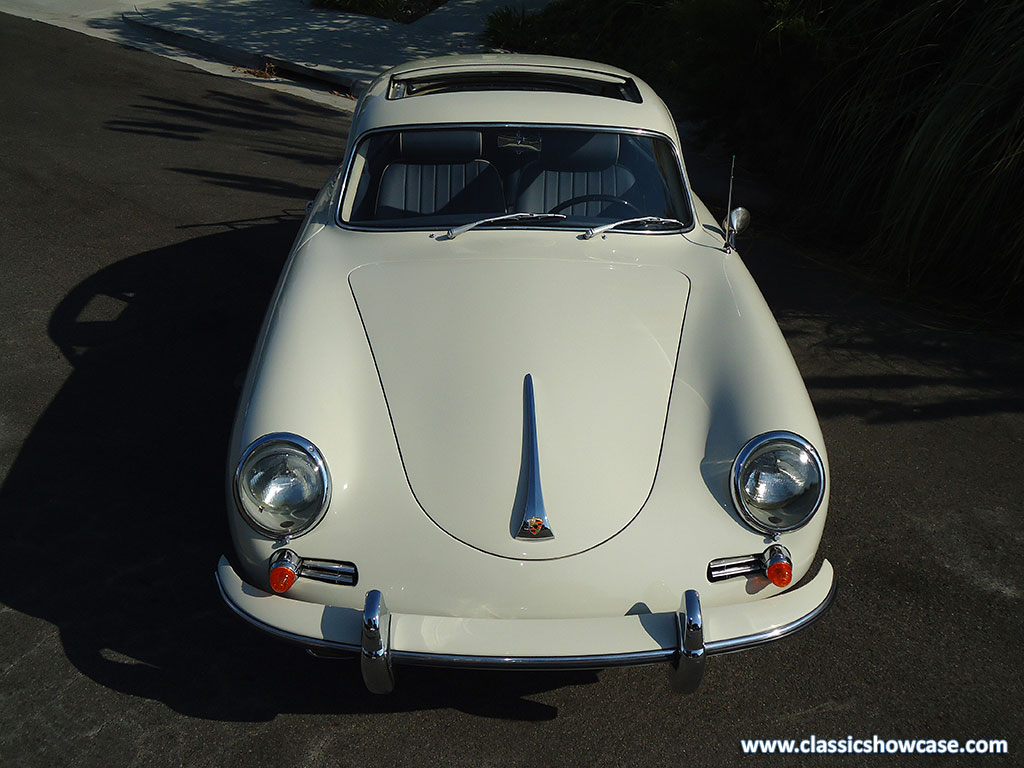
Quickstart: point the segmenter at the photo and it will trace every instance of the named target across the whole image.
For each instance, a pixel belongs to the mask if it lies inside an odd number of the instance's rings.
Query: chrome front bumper
[[[698,689],[708,655],[740,651],[784,637],[806,627],[823,614],[835,597],[836,581],[833,567],[826,559],[815,577],[800,586],[761,601],[703,608],[697,590],[686,590],[678,612],[589,619],[470,619],[390,613],[379,589],[367,591],[363,611],[304,602],[263,592],[242,581],[223,556],[215,575],[224,600],[242,619],[271,634],[316,650],[359,654],[364,681],[371,692],[387,693],[393,689],[395,665],[450,666],[486,669],[563,670],[668,663],[672,670],[672,688],[684,694]]]

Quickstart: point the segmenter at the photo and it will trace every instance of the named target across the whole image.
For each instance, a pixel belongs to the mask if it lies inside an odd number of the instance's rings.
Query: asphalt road
[[[308,199],[341,157],[347,126],[344,116],[302,100],[212,76],[160,58],[0,14],[0,69],[4,79],[0,127],[0,532],[0,764],[7,766],[348,765],[741,764],[740,738],[1005,738],[1014,761],[1021,748],[1024,566],[1020,517],[1024,451],[1024,353],[1018,344],[930,329],[921,319],[858,294],[844,276],[819,268],[778,239],[750,237],[744,253],[787,335],[821,418],[833,469],[832,505],[822,547],[841,577],[838,600],[827,616],[807,631],[767,647],[710,661],[704,687],[692,698],[669,695],[665,670],[657,667],[570,674],[451,673],[402,669],[396,694],[381,698],[365,693],[355,665],[311,659],[248,628],[222,607],[211,573],[225,541],[221,466],[239,383],[267,298]],[[875,759],[845,757],[842,765],[869,765]],[[894,758],[901,764],[928,763],[926,758]]]

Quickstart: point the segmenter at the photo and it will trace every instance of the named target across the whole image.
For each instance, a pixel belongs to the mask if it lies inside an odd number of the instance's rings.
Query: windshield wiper
[[[515,213],[489,217],[465,224],[449,229],[446,235],[446,239],[450,240],[470,230],[482,225],[504,221],[512,222],[547,219],[555,219],[559,220],[567,218],[565,214],[552,213],[520,212]]]
[[[672,225],[684,230],[686,225],[682,222],[676,219],[654,216],[645,216],[626,219],[588,229],[583,233],[582,238],[588,240],[596,236],[621,226],[632,224],[641,224],[646,226],[655,225]]]

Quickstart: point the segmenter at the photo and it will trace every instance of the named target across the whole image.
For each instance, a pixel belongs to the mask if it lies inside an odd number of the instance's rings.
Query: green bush
[[[1024,317],[1024,234],[1019,187],[1024,151],[1024,11],[1019,0],[596,0],[557,0],[532,16],[510,8],[492,16],[485,35],[488,44],[513,50],[593,58],[630,69],[660,90],[678,117],[705,120],[748,164],[769,171],[790,194],[804,224],[813,220],[825,234],[854,245],[859,268],[899,290]]]
[[[1020,313],[1024,289],[1024,223],[1018,213],[1022,200],[1020,185],[1024,144],[1024,14],[1019,3],[937,0],[916,4],[866,37],[860,51],[831,69],[834,97],[824,102],[815,126],[812,157],[821,162],[823,183],[829,185],[827,219],[837,229],[843,215],[866,220],[868,238],[860,259],[867,269],[915,293],[938,295],[962,304],[967,299],[995,310]],[[857,10],[845,16],[850,25],[857,25]]]

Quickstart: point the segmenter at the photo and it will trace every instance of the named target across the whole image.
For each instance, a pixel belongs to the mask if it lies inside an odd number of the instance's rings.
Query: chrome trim
[[[291,550],[287,549],[281,549],[274,553],[270,559],[269,564],[269,571],[280,565],[287,567],[295,573],[297,578],[300,574],[303,564],[303,560]]]
[[[727,234],[726,252],[732,252],[736,247],[736,236],[747,228],[751,218],[748,210],[742,207],[738,207],[729,213],[726,220],[727,226],[725,227]]]
[[[446,240],[451,240],[477,227],[503,221],[524,221],[546,219],[564,220],[568,216],[556,213],[524,212],[518,212],[489,217],[450,228],[444,236]]]
[[[446,231],[448,226],[399,228],[363,227],[341,221],[341,208],[348,190],[351,168],[359,144],[374,134],[419,129],[466,128],[547,128],[627,134],[659,138],[667,142],[675,158],[691,218],[690,226],[682,230],[683,235],[696,229],[698,220],[694,198],[679,143],[667,134],[653,130],[627,126],[591,125],[571,123],[529,123],[501,122],[487,123],[462,122],[454,123],[403,124],[383,126],[365,131],[350,143],[343,162],[344,172],[339,188],[338,201],[334,211],[334,222],[339,228],[356,232]],[[674,235],[680,232],[643,231],[623,233],[649,236]],[[536,229],[570,232],[587,230],[585,226],[560,228],[540,227]],[[356,121],[353,115],[353,126]]]
[[[511,669],[528,671],[587,670],[596,670],[616,667],[646,665],[667,662],[675,655],[675,649],[658,649],[645,651],[610,654],[571,656],[540,656],[528,657],[437,654],[396,650],[391,653],[393,663],[414,666],[471,668],[489,670]]]
[[[289,549],[280,549],[269,560],[269,572],[281,565],[289,567],[295,574],[297,578],[304,578],[346,586],[355,586],[358,580],[358,573],[355,564],[347,561],[333,561],[313,559],[303,559]]]
[[[742,556],[720,558],[710,561],[708,565],[707,577],[709,581],[713,583],[734,577],[762,573],[764,568],[761,554],[753,554]]]
[[[735,577],[758,574],[766,575],[769,566],[775,562],[784,561],[792,565],[793,561],[791,554],[787,548],[779,544],[772,544],[761,553],[748,555],[715,559],[709,562],[707,576],[709,581],[713,583]]]
[[[298,576],[323,582],[347,586],[355,586],[358,582],[358,573],[356,565],[351,562],[304,559]]]
[[[582,239],[588,240],[613,230],[620,226],[642,223],[645,224],[670,224],[674,223],[679,225],[679,233],[688,231],[684,223],[676,219],[656,216],[641,216],[608,223],[587,229],[582,235]]]
[[[389,649],[391,616],[387,609],[381,591],[375,589],[367,592],[364,606],[361,639],[360,666],[364,683],[369,691],[376,694],[387,694],[394,690],[394,680]]]
[[[673,691],[686,694],[695,692],[700,685],[706,669],[706,653],[703,632],[703,621],[699,593],[693,589],[685,591],[680,609],[677,613],[678,653],[673,659],[671,666],[672,670],[670,679]]]
[[[733,462],[730,474],[730,492],[734,506],[741,517],[750,527],[759,532],[774,535],[799,529],[806,525],[815,515],[824,499],[828,479],[826,475],[824,464],[818,452],[810,442],[796,433],[785,431],[771,431],[752,438],[739,452]],[[819,473],[821,480],[817,498],[810,512],[797,524],[784,527],[771,527],[757,520],[748,510],[742,499],[742,493],[739,480],[744,464],[757,449],[770,442],[785,442],[793,444],[810,455]]]
[[[391,652],[392,663],[397,664],[442,667],[464,667],[482,669],[517,669],[528,670],[595,669],[652,664],[673,660],[678,652],[677,648],[600,655],[549,657],[496,657],[422,653],[396,650]],[[804,616],[788,624],[755,634],[715,641],[707,641],[704,645],[705,656],[737,652],[781,639],[808,627],[825,613],[834,601],[838,580],[833,570],[833,581],[829,592],[820,604]]]
[[[526,374],[524,382],[524,462],[527,466],[526,479],[526,497],[523,517],[518,532],[515,537],[518,540],[528,540],[549,539],[555,537],[547,518],[543,499],[540,476],[539,456],[533,382],[531,374]]]
[[[414,87],[418,81],[436,82],[450,79],[457,86],[468,80],[474,84],[492,83],[508,87],[492,89],[497,91],[518,93],[524,91],[590,96],[638,104],[645,103],[633,76],[627,76],[581,67],[560,67],[545,65],[506,66],[499,68],[482,66],[468,67],[438,66],[409,70],[390,75],[384,97],[389,101],[424,95]],[[617,86],[620,90],[619,97],[610,97],[603,94],[561,90],[542,87],[551,81],[567,85],[580,87],[593,86]],[[462,90],[448,91],[443,93],[460,93],[473,92],[477,89],[467,88]],[[523,88],[523,83],[534,87]]]
[[[800,618],[786,625],[750,635],[706,643],[706,650],[708,654],[720,654],[731,653],[744,650],[781,639],[807,627],[823,615],[834,601],[838,580],[833,572],[833,581],[829,592],[821,603],[814,609]]]
[[[390,663],[420,666],[487,669],[554,670],[578,670],[645,665],[670,661],[676,656],[677,648],[662,649],[588,656],[543,656],[527,657],[438,654],[395,650],[389,653]],[[781,639],[806,628],[822,616],[834,601],[838,580],[834,574],[830,591],[816,608],[791,623],[755,634],[704,643],[707,656],[741,651]],[[219,574],[214,573],[222,599],[237,616],[257,628],[281,639],[309,648],[338,651],[347,654],[360,653],[361,649],[358,645],[295,634],[271,626],[250,615],[232,602],[219,578]]]
[[[623,70],[596,62],[580,60],[570,60],[557,63],[540,62],[532,63],[507,64],[477,63],[451,63],[436,62],[425,66],[428,60],[413,60],[401,65],[390,71],[390,77],[398,79],[407,79],[421,73],[467,72],[494,73],[515,73],[518,69],[537,73],[578,72],[581,78],[600,80],[607,78],[609,83],[627,77],[636,78]],[[389,73],[384,73],[377,80],[386,78]]]
[[[784,562],[792,566],[793,560],[790,551],[785,547],[779,544],[772,544],[764,550],[761,556],[764,571],[766,575],[770,566],[778,562]]]
[[[334,651],[350,654],[359,653],[360,649],[359,645],[301,635],[283,630],[261,621],[245,611],[233,602],[228,595],[218,575],[215,571],[215,577],[221,597],[234,614],[254,627],[273,636],[288,642],[310,648],[327,652]]]
[[[263,435],[252,442],[243,452],[237,463],[233,474],[232,491],[238,512],[251,528],[263,535],[278,541],[297,538],[314,529],[323,518],[330,503],[332,490],[330,473],[323,455],[312,442],[294,433],[282,432],[276,432]],[[247,460],[258,448],[275,441],[285,443],[305,452],[314,462],[324,479],[324,488],[318,512],[305,526],[296,530],[280,531],[266,529],[250,516],[242,503],[239,487],[242,468]]]

